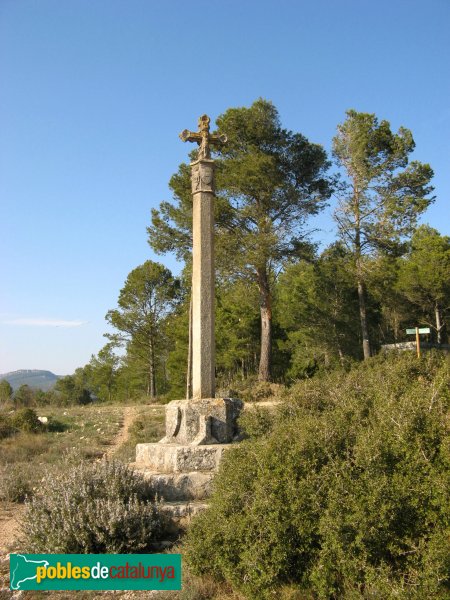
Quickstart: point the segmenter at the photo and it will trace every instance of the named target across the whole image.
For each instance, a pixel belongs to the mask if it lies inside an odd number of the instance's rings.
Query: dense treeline
[[[395,134],[387,121],[379,121],[375,115],[349,110],[333,141],[333,162],[322,147],[281,126],[278,112],[271,103],[261,99],[248,108],[229,109],[217,119],[218,130],[228,136],[228,144],[216,152],[217,175],[216,228],[216,298],[217,378],[219,387],[234,387],[239,380],[251,378],[288,384],[322,370],[346,365],[378,353],[381,345],[406,340],[405,327],[430,326],[428,341],[443,344],[447,342],[450,301],[450,238],[426,225],[418,225],[418,219],[434,199],[430,182],[434,173],[429,165],[408,159],[415,146],[411,131],[402,127]],[[182,164],[169,182],[174,198],[152,211],[148,242],[157,254],[175,253],[182,266],[180,277],[174,277],[166,267],[150,260],[132,270],[120,292],[117,305],[105,316],[116,332],[108,335],[108,344],[82,369],[58,384],[60,396],[84,402],[83,389],[101,400],[125,400],[142,396],[173,398],[186,395],[191,265],[192,207],[189,164]],[[331,196],[338,202],[334,213],[337,229],[336,241],[320,251],[310,240],[308,218],[329,206]]]

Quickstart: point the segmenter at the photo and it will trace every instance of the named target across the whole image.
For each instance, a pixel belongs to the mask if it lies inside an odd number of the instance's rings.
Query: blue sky
[[[0,373],[23,368],[47,369],[63,375],[86,363],[104,345],[105,313],[116,305],[117,296],[130,270],[148,259],[160,260],[175,271],[179,268],[171,257],[155,257],[149,248],[146,233],[151,208],[170,198],[167,181],[190,150],[177,137],[183,128],[195,128],[198,116],[206,111],[213,119],[230,107],[249,105],[259,96],[274,101],[284,126],[329,149],[337,124],[344,120],[347,108],[376,113],[380,119],[388,119],[395,130],[402,124],[412,130],[416,143],[414,158],[432,164],[437,199],[422,220],[450,235],[449,201],[450,85],[450,4],[449,0],[222,0],[165,0],[0,0],[0,200],[1,220]],[[330,208],[310,226],[322,228],[315,237],[325,244],[334,239]]]

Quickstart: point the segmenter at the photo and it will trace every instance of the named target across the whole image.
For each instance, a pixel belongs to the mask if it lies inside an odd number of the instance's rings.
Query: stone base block
[[[139,472],[148,480],[150,480],[153,488],[160,499],[167,502],[182,501],[203,500],[211,495],[212,480],[215,474],[214,472],[201,471],[188,473],[157,473],[151,472],[145,469],[135,469]]]
[[[208,507],[208,504],[201,502],[172,502],[168,503],[165,503],[160,506],[160,510],[165,521],[165,530],[168,535],[169,539],[175,539],[186,530],[192,518],[200,512],[204,510]]]
[[[161,504],[160,510],[167,516],[174,519],[187,519],[192,517],[204,510],[208,507],[208,504],[203,502],[172,502],[168,503]]]
[[[183,446],[176,444],[142,443],[136,445],[136,466],[139,468],[146,468],[151,471],[162,473],[188,473],[198,471],[217,471],[223,452],[232,446],[228,444],[218,444],[198,446]]]
[[[205,398],[207,399],[184,400],[175,400],[166,405],[166,435],[161,443],[177,443],[183,445],[205,445],[231,443],[238,434],[237,419],[243,406],[242,400],[230,398]]]

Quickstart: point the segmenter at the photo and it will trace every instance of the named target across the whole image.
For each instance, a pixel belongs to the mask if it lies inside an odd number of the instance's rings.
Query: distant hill
[[[20,386],[25,384],[32,388],[39,389],[46,391],[52,388],[60,377],[49,371],[41,370],[20,370],[4,374],[0,374],[0,380],[4,379],[8,381],[14,390],[18,389]]]

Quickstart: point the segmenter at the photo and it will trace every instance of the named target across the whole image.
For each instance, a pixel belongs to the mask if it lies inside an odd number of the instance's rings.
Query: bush
[[[235,397],[239,398],[245,402],[258,402],[268,400],[281,400],[285,392],[285,386],[281,384],[258,381],[257,377],[250,376],[244,380],[236,380],[232,382],[231,388],[219,390],[218,395],[222,395],[225,397]]]
[[[267,434],[275,427],[276,415],[274,415],[272,411],[266,409],[262,409],[256,405],[252,405],[251,407],[242,412],[239,418],[239,429],[243,436],[244,437],[257,438]]]
[[[45,428],[39,420],[35,410],[28,408],[21,408],[13,413],[10,418],[10,422],[13,427],[22,431],[30,433],[35,433],[42,432]]]
[[[185,546],[187,562],[196,575],[208,574],[227,581],[251,599],[275,598],[284,584],[317,598],[352,598],[415,599],[448,597],[449,532],[449,479],[448,410],[450,402],[450,372],[448,362],[442,357],[428,356],[420,361],[408,354],[397,357],[377,358],[363,364],[344,375],[340,372],[317,381],[304,382],[295,387],[271,427],[262,426],[260,436],[243,443],[224,457],[209,508],[194,521],[188,533]]]
[[[32,478],[28,464],[24,463],[17,463],[12,465],[7,465],[3,467],[0,479],[0,499],[9,502],[23,503],[25,500],[30,499],[33,493],[33,489],[31,480]]]
[[[151,489],[142,476],[137,474],[123,464],[116,462],[99,462],[94,464],[82,463],[75,466],[68,464],[66,469],[56,474],[50,474],[45,477],[38,495],[33,498],[22,522],[23,543],[27,544],[30,552],[39,553],[131,553],[150,552],[152,543],[157,540],[162,526],[158,511],[153,499]]]
[[[3,412],[0,412],[0,440],[7,438],[16,433],[17,429],[12,426],[9,416]]]

